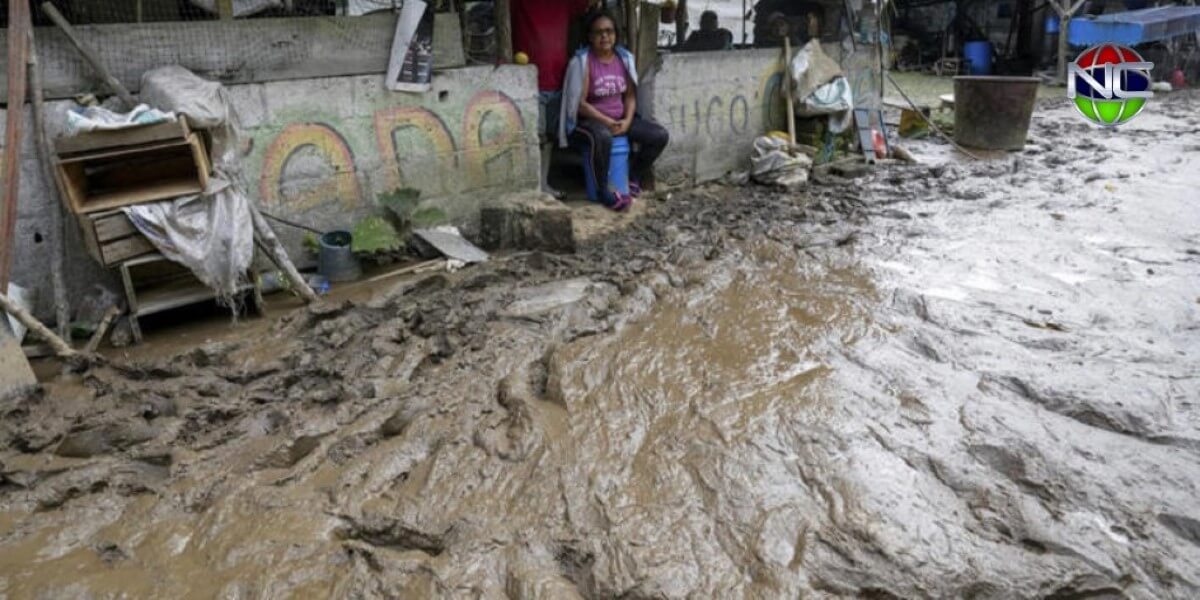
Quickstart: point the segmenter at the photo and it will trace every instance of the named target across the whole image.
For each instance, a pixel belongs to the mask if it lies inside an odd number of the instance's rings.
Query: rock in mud
[[[504,196],[481,209],[480,216],[481,247],[490,250],[508,249],[541,250],[550,252],[573,253],[576,248],[572,212],[567,206],[542,193],[518,193]]]
[[[149,424],[137,421],[128,423],[110,423],[90,428],[67,433],[55,450],[55,454],[66,457],[84,458],[116,452],[150,440],[157,436],[158,431]]]

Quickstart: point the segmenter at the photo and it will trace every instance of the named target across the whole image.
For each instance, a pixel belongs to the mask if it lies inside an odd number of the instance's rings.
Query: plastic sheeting
[[[807,155],[794,151],[788,141],[770,136],[762,136],[755,139],[753,146],[754,151],[751,161],[751,177],[755,182],[768,185],[779,185],[791,188],[807,183],[812,161]]]
[[[253,258],[253,226],[245,195],[240,193],[226,180],[214,178],[203,194],[163,201],[129,206],[122,209],[135,226],[166,258],[189,268],[199,280],[224,299],[231,300],[245,280]]]
[[[798,115],[806,117],[828,115],[830,128],[835,134],[844,131],[852,124],[854,103],[852,90],[839,65],[824,53],[818,41],[814,39],[804,46],[793,58],[788,68],[794,92],[794,97],[799,99],[795,106],[795,110]]]
[[[208,130],[212,137],[213,144],[212,155],[214,166],[219,170],[228,170],[237,166],[236,121],[226,90],[220,83],[203,79],[185,68],[178,66],[165,66],[143,73],[139,100],[149,105],[186,116],[190,125],[195,128]]]
[[[233,0],[233,17],[242,17],[256,14],[270,8],[283,8],[287,6],[283,0]],[[214,14],[218,14],[217,0],[190,0],[190,4],[208,11]]]
[[[151,108],[145,104],[140,104],[128,113],[118,113],[100,106],[93,106],[81,108],[73,108],[67,112],[67,124],[64,132],[69,137],[92,131],[107,130],[116,130],[176,120],[175,114]]]

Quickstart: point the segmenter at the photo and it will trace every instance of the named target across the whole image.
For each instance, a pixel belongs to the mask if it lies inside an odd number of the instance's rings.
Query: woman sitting
[[[637,74],[633,54],[618,45],[615,21],[609,14],[601,12],[593,15],[587,20],[585,29],[590,45],[579,50],[569,63],[565,80],[559,130],[560,147],[572,146],[590,155],[591,175],[603,203],[614,210],[625,210],[644,186],[649,190],[652,174],[651,167],[668,143],[669,135],[665,128],[638,115],[636,94]],[[630,161],[631,182],[629,195],[612,189],[607,180],[613,136],[626,136],[631,145],[638,146]]]

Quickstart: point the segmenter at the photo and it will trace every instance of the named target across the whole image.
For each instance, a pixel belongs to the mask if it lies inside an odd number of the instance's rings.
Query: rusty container
[[[991,150],[1021,150],[1025,143],[1036,99],[1037,88],[1041,79],[1032,77],[987,76],[959,76],[954,78],[955,138],[958,143],[967,147]]]

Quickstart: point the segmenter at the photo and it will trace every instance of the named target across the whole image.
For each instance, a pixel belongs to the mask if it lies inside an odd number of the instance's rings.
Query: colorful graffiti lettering
[[[374,118],[379,151],[389,177],[389,186],[393,188],[400,187],[408,180],[419,178],[414,174],[406,174],[404,169],[412,155],[402,157],[402,150],[411,151],[415,148],[406,148],[398,142],[398,136],[406,131],[416,131],[432,149],[435,163],[439,168],[447,170],[457,168],[458,159],[453,139],[442,118],[422,107],[406,106],[385,109],[378,111]],[[429,161],[414,161],[418,169]]]
[[[525,126],[520,112],[509,97],[499,91],[484,91],[476,95],[467,107],[464,138],[469,177],[474,185],[484,186],[489,184],[493,164],[506,159],[510,162],[500,171],[505,175],[522,170],[527,151],[521,144],[521,136]]]
[[[286,195],[281,185],[288,165],[299,152],[308,149],[315,150],[333,171],[333,177],[310,178],[304,189],[296,191],[293,198],[289,198],[289,205],[302,210],[336,199],[347,205],[352,205],[360,200],[358,183],[354,173],[354,158],[347,142],[335,129],[323,123],[297,123],[288,126],[280,133],[266,150],[260,178],[260,199],[267,206],[279,205]]]
[[[464,108],[460,147],[441,116],[426,108],[418,106],[391,106],[376,111],[372,118],[375,147],[384,176],[377,186],[381,190],[407,186],[435,192],[458,192],[470,186],[476,187],[511,181],[522,176],[528,168],[528,153],[523,137],[528,133],[520,110],[511,98],[501,92],[479,91]],[[289,212],[304,211],[336,198],[348,209],[362,206],[358,168],[349,142],[331,125],[324,123],[296,123],[288,126],[272,140],[265,151],[259,177],[259,196],[267,206],[285,204]],[[333,175],[317,174],[294,176],[288,170],[299,158],[314,153],[333,171]],[[452,176],[460,166],[465,166],[468,177],[464,179]]]

